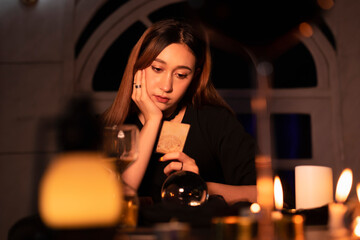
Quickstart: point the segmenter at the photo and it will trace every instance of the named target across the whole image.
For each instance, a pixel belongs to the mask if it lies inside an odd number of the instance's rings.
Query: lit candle
[[[354,219],[352,223],[352,239],[360,239],[360,221],[359,204],[358,204],[353,214],[354,214]],[[357,196],[357,197],[360,203],[360,183],[358,183],[356,188]]]
[[[352,238],[355,239],[360,239],[360,216],[357,216],[354,221],[353,224],[353,231]]]
[[[333,176],[332,169],[328,167],[323,166],[305,165],[295,166],[295,201],[297,210],[312,209],[319,208],[328,204],[333,201]]]
[[[280,179],[277,175],[274,180],[274,193],[275,209],[277,210],[272,213],[272,219],[274,223],[275,233],[275,239],[291,239],[304,240],[304,233],[303,229],[304,221],[303,216],[288,212],[288,214],[283,215],[281,211],[284,211],[283,206],[283,191]]]
[[[283,192],[281,182],[279,177],[277,175],[274,179],[274,187],[273,185],[274,191],[274,195],[275,211],[272,212],[272,219],[275,223],[283,218],[281,211],[283,208]]]
[[[344,224],[344,217],[347,211],[347,207],[344,203],[349,195],[352,185],[352,171],[349,169],[345,169],[340,176],[337,184],[335,198],[335,202],[329,204],[329,220],[328,224],[329,230],[330,235],[334,237],[339,237],[344,236],[348,234],[348,232]]]
[[[276,176],[274,180],[274,192],[275,206],[276,210],[281,211],[283,208],[283,191],[281,182],[279,176]]]

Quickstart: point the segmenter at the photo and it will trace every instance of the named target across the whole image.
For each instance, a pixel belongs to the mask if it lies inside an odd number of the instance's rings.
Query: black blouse
[[[200,176],[207,182],[213,182],[234,185],[256,185],[255,152],[255,140],[246,132],[241,124],[233,114],[224,107],[212,106],[206,106],[199,108],[190,107],[186,109],[182,122],[190,124],[190,128],[183,151],[187,155],[195,160],[198,167]],[[163,172],[164,167],[170,162],[160,162],[159,158],[163,155],[155,152],[155,146],[154,151],[138,191],[139,196],[151,196],[156,203],[161,200],[161,187],[167,176]],[[141,131],[142,125],[137,117],[132,116],[125,122],[136,124]]]

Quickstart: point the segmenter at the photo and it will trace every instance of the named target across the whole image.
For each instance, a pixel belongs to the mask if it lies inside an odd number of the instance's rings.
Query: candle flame
[[[337,185],[336,190],[335,200],[340,203],[341,203],[345,202],[350,192],[352,186],[353,176],[351,169],[347,168],[346,170],[345,168],[339,178]]]
[[[356,190],[357,192],[357,196],[360,203],[360,183],[358,183],[357,186]]]
[[[354,222],[355,224],[354,228],[353,233],[356,237],[360,237],[360,217],[359,216],[357,217],[356,218]]]
[[[274,180],[274,193],[275,203],[275,207],[277,210],[281,210],[283,207],[283,191],[280,179],[277,175]]]

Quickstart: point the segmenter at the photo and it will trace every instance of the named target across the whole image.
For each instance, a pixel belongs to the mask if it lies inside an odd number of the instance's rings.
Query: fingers
[[[164,173],[167,175],[170,175],[172,172],[177,171],[181,171],[185,170],[184,168],[184,164],[183,162],[173,161],[174,162],[170,162],[164,169]]]
[[[142,102],[149,100],[146,88],[145,71],[146,70],[138,70],[135,75],[134,78],[133,85],[132,98],[135,103],[140,107],[139,105]]]
[[[135,73],[134,78],[133,84],[132,95],[131,97],[139,109],[144,118],[146,123],[149,120],[154,119],[158,122],[160,122],[162,118],[162,111],[156,105],[150,97],[147,91],[146,82],[146,72],[144,68],[143,70],[139,70]]]
[[[168,153],[162,156],[159,160],[162,161],[177,160],[181,162],[191,163],[195,164],[195,160],[189,157],[189,156],[182,152],[170,152],[172,153]]]
[[[135,88],[136,83],[137,84],[139,77],[139,75],[142,73],[139,71],[138,70],[135,74],[133,83],[132,98],[135,102],[136,100],[136,92],[137,92]]]
[[[138,70],[135,74],[133,84],[132,99],[136,102],[138,102],[140,100],[141,94],[142,93],[141,89],[143,85],[143,81],[144,75],[145,75],[143,70]]]
[[[143,96],[147,95],[146,81],[145,74],[146,76],[145,71],[146,70],[142,70],[141,69],[142,73],[140,80],[140,89],[139,89],[141,92]]]
[[[164,173],[167,175],[174,171],[180,171],[178,170],[188,171],[195,172],[193,173],[199,174],[198,166],[196,164],[195,160],[189,157],[189,156],[182,152],[175,152],[171,153],[168,153],[164,155],[160,158],[160,161],[165,161],[176,160],[169,163],[164,169]]]

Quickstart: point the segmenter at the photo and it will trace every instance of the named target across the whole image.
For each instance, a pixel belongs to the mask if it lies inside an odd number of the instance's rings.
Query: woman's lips
[[[159,96],[155,96],[156,100],[161,103],[167,103],[169,100],[169,98]]]

